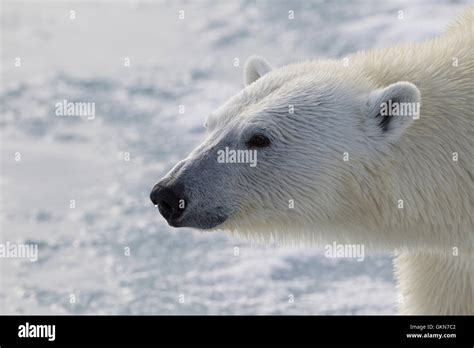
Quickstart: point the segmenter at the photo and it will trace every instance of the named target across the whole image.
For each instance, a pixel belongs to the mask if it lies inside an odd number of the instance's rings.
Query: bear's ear
[[[248,58],[245,64],[244,73],[244,82],[247,87],[249,85],[273,69],[271,65],[263,58],[259,56],[253,56]]]
[[[397,140],[414,120],[419,119],[420,106],[421,98],[419,89],[414,84],[407,82],[397,82],[384,88],[378,89],[370,93],[367,104],[367,109],[366,130],[369,136],[376,138],[382,138],[392,142]]]

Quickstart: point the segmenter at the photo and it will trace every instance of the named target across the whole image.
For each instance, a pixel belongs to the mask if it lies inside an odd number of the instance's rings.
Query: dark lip
[[[210,214],[205,217],[199,216],[188,216],[186,215],[176,219],[168,213],[161,211],[158,207],[158,209],[167,222],[169,226],[176,228],[188,227],[189,228],[195,228],[205,230],[209,230],[214,228],[220,225],[225,222],[228,218],[228,216],[220,215],[210,215]]]
[[[220,225],[226,221],[228,217],[220,215],[213,215],[206,218],[189,218],[182,221],[178,222],[171,221],[170,225],[174,227],[184,227],[195,228],[203,230],[208,230],[213,229]]]

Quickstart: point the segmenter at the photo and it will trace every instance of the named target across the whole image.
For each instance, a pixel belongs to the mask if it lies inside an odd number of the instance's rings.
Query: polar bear
[[[474,314],[474,167],[474,50],[474,8],[470,8],[442,36],[425,42],[356,53],[340,60],[318,60],[290,65],[275,69],[263,58],[251,57],[246,64],[244,74],[245,88],[208,117],[205,125],[207,132],[205,141],[180,162],[154,186],[150,198],[171,226],[229,230],[255,239],[305,243],[324,242],[354,243],[396,251],[395,271],[400,291],[400,312],[404,314]],[[256,166],[246,163],[252,153],[256,157]]]

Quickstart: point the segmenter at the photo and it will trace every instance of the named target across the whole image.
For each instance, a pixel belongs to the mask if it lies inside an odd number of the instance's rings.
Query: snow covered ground
[[[170,229],[149,201],[149,192],[155,182],[203,139],[203,118],[242,87],[242,64],[249,55],[258,53],[266,57],[276,66],[295,61],[320,57],[341,57],[355,50],[388,46],[398,42],[420,41],[438,34],[466,5],[468,1],[240,1],[125,1],[113,3],[50,1],[1,1],[0,166],[0,242],[38,244],[38,262],[21,259],[0,258],[0,314],[390,314],[396,312],[396,293],[390,254],[368,254],[362,263],[352,259],[331,259],[323,257],[322,248],[287,247],[258,245],[221,233],[202,233],[187,229]],[[96,118],[55,116],[55,104],[64,100],[95,103]],[[179,113],[180,104],[185,106],[185,113]],[[294,19],[288,19],[289,11],[294,11]],[[123,66],[128,57],[131,66]]]

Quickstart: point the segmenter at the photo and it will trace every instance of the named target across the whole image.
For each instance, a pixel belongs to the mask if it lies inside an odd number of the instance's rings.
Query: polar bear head
[[[205,122],[207,134],[205,140],[153,187],[150,198],[171,226],[230,230],[270,237],[282,231],[293,231],[299,226],[302,230],[316,226],[337,227],[344,223],[359,223],[375,214],[369,209],[380,209],[366,204],[372,197],[370,190],[381,180],[375,178],[379,163],[387,158],[386,154],[395,146],[412,121],[414,117],[383,115],[381,106],[387,103],[417,103],[421,97],[417,87],[407,82],[396,82],[387,86],[377,86],[356,69],[349,69],[338,61],[316,61],[272,69],[267,61],[259,57],[252,57],[246,63],[244,77],[246,87],[209,116]]]

